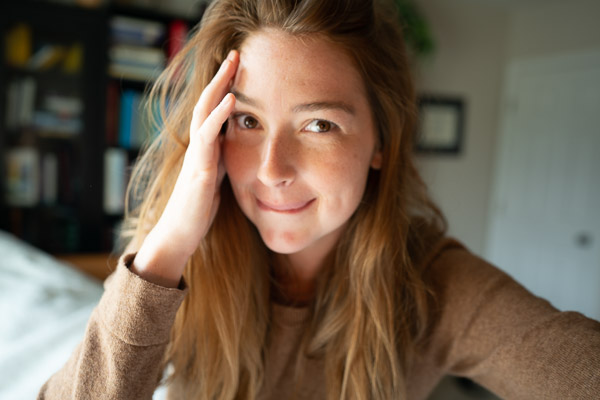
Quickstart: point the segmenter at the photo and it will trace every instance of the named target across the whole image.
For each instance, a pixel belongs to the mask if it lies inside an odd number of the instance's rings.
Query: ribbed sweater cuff
[[[106,326],[117,338],[131,345],[148,346],[163,344],[169,341],[170,332],[175,318],[176,313],[187,292],[185,284],[179,285],[185,289],[173,288],[166,288],[146,281],[128,269],[136,254],[128,254],[121,257],[115,273],[107,287],[98,307],[101,319]]]

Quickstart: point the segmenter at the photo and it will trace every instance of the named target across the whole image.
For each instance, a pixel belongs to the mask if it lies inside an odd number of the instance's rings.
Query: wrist
[[[178,248],[177,245],[167,238],[161,238],[152,230],[145,239],[136,256],[131,266],[131,271],[148,281],[166,287],[177,287],[181,280],[185,266],[191,254]]]

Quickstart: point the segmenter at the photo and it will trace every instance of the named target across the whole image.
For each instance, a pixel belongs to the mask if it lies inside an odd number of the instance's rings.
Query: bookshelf
[[[110,4],[97,9],[87,9],[68,5],[35,1],[11,1],[0,4],[0,57],[0,88],[4,88],[0,97],[0,175],[2,194],[0,201],[0,228],[46,251],[57,254],[108,252],[114,249],[115,230],[123,216],[123,201],[130,167],[138,155],[143,142],[154,134],[142,117],[141,107],[145,88],[165,66],[171,55],[184,40],[189,29],[199,18],[182,18],[152,11]]]
[[[150,10],[117,4],[111,6],[108,19],[108,72],[105,143],[104,160],[104,194],[103,203],[105,223],[112,232],[116,231],[123,215],[125,190],[131,168],[144,144],[158,133],[156,127],[151,126],[145,112],[145,92],[148,87],[187,40],[187,35],[203,13],[203,8],[199,9],[195,18],[176,16]]]
[[[3,2],[1,11],[2,59],[0,66],[0,87],[4,88],[0,108],[2,163],[2,228],[48,252],[62,252],[93,251],[101,241],[100,217],[96,211],[103,188],[97,184],[101,179],[100,171],[94,166],[102,160],[96,149],[102,146],[101,128],[103,121],[101,93],[104,85],[102,65],[106,63],[106,54],[91,49],[105,48],[104,22],[100,14],[81,8],[23,1],[19,2]]]

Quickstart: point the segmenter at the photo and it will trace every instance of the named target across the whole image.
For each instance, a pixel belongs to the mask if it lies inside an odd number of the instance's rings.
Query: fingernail
[[[219,68],[219,72],[225,69],[227,63],[228,65],[228,62],[232,62],[227,59],[225,60],[224,60]]]
[[[229,92],[224,98],[222,101],[222,105],[225,106],[229,105],[231,103],[233,95],[232,97]]]
[[[232,62],[233,62],[235,56],[235,52],[234,50],[230,50],[226,59]]]

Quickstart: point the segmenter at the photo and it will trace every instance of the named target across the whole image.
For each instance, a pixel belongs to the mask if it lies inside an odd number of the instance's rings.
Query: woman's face
[[[240,65],[231,90],[236,95],[236,104],[229,121],[223,149],[225,167],[237,201],[245,214],[256,226],[265,244],[276,253],[291,254],[314,250],[326,244],[330,249],[339,237],[346,223],[357,208],[362,198],[370,167],[379,168],[381,156],[377,149],[374,125],[363,81],[348,56],[331,43],[315,37],[299,38],[274,30],[264,30],[249,36],[240,49]]]

